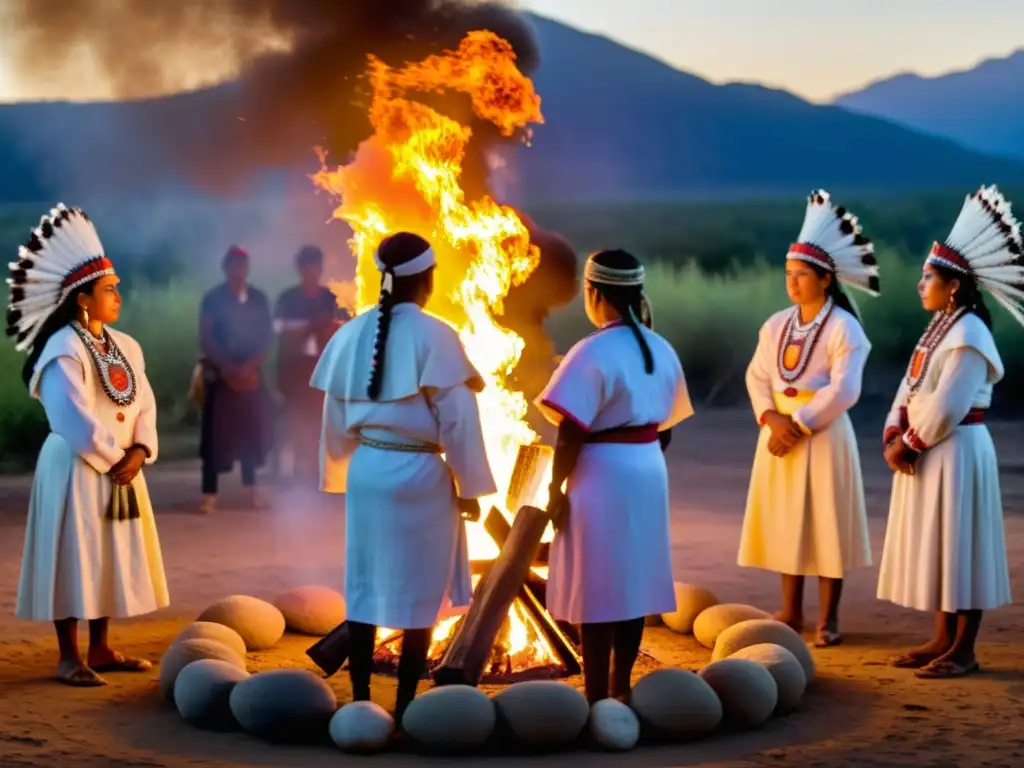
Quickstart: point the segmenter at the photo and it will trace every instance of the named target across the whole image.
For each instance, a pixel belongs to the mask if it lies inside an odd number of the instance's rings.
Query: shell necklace
[[[834,302],[830,297],[813,320],[804,325],[800,324],[800,306],[795,307],[783,328],[778,347],[777,366],[780,377],[787,383],[793,383],[803,375],[824,328],[834,308]]]
[[[906,372],[906,382],[911,394],[917,393],[925,378],[934,353],[956,323],[968,311],[964,306],[952,313],[940,312],[935,313],[915,348]]]
[[[104,327],[103,340],[98,340],[77,321],[73,321],[71,325],[85,345],[99,373],[104,392],[113,403],[121,407],[127,407],[134,402],[137,392],[135,375],[128,361]],[[101,345],[105,345],[105,350],[101,350]]]

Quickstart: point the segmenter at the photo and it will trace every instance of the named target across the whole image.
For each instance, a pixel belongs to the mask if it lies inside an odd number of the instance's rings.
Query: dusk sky
[[[984,58],[1004,56],[1024,46],[1024,0],[860,0],[856,3],[823,3],[818,0],[518,0],[518,6],[618,40],[715,82],[756,81],[786,89],[817,102],[904,70],[930,75],[969,68]],[[57,92],[34,93],[20,84],[0,53],[0,101],[46,96],[104,98],[103,85],[81,77],[70,92],[62,83]],[[3,34],[17,34],[8,27]]]

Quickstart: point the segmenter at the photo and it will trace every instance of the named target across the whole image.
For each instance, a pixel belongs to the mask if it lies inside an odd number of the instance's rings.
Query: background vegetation
[[[798,201],[716,203],[669,202],[553,207],[528,210],[541,225],[565,233],[581,253],[601,247],[625,247],[649,264],[648,293],[655,307],[656,327],[677,346],[696,402],[714,406],[746,403],[742,377],[762,321],[787,303],[779,263],[801,220],[804,206]],[[201,295],[217,278],[218,255],[198,261],[190,237],[210,223],[261,217],[260,203],[248,207],[235,205],[227,212],[204,208],[187,214],[162,238],[125,237],[111,245],[111,232],[123,231],[141,220],[119,214],[118,223],[91,208],[124,281],[125,305],[120,326],[139,340],[146,353],[147,371],[160,404],[160,423],[171,453],[194,450],[197,415],[185,398],[197,351],[197,308]],[[923,258],[933,239],[944,237],[964,199],[954,194],[905,199],[849,201],[878,247],[884,295],[880,300],[854,293],[873,346],[864,399],[884,408],[927,319],[916,300],[915,287]],[[6,341],[0,342],[0,471],[29,468],[48,429],[40,406],[29,398],[19,378],[23,357]],[[994,306],[997,340],[1008,370],[1008,380],[1000,389],[1004,400],[1024,371],[1022,333],[1002,310]],[[12,256],[43,208],[22,205],[0,209],[0,251]],[[578,302],[551,318],[551,332],[563,351],[589,329]],[[258,265],[253,280],[273,297],[292,281],[290,253],[274,263]],[[331,237],[345,237],[336,228]]]

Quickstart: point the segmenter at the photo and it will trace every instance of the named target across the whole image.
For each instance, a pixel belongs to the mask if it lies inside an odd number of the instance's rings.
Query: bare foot
[[[843,639],[841,634],[837,631],[826,627],[822,627],[817,630],[817,635],[815,643],[815,647],[820,648],[824,648],[836,646],[841,644]]]
[[[796,632],[801,633],[804,625],[802,616],[789,616],[782,611],[778,611],[773,617],[775,620],[788,625]]]
[[[152,664],[147,660],[128,657],[110,647],[100,649],[90,649],[88,655],[88,662],[90,667],[97,672],[144,672],[152,668]]]
[[[62,660],[57,666],[57,680],[67,685],[75,687],[98,687],[107,685],[107,681],[79,660]]]
[[[923,646],[909,650],[905,653],[890,660],[890,665],[898,668],[917,669],[924,667],[948,653],[949,648],[930,641]]]
[[[216,495],[206,494],[204,496],[200,506],[200,512],[205,515],[212,515],[216,510],[216,502],[217,498]]]
[[[980,666],[976,659],[973,655],[955,655],[951,653],[934,660],[916,672],[917,677],[928,679],[945,679],[969,675],[979,671]]]

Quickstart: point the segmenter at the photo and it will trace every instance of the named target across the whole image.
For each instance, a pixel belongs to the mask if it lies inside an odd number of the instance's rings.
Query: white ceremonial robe
[[[746,372],[746,384],[756,420],[771,409],[790,416],[809,433],[781,458],[769,453],[770,428],[762,426],[755,452],[738,555],[738,564],[790,575],[842,578],[848,570],[872,565],[862,474],[856,438],[847,412],[860,398],[863,372],[872,345],[854,315],[836,306],[822,329],[803,373],[795,382],[786,382],[779,373],[778,359],[781,337],[792,308],[775,313],[761,328],[756,350]],[[787,396],[786,389],[796,390],[796,396]]]
[[[972,312],[961,318],[937,347],[918,391],[910,398],[906,381],[901,385],[886,423],[888,435],[909,428],[925,448],[917,460],[914,475],[895,473],[877,593],[878,598],[921,611],[989,610],[1011,603],[1011,597],[997,456],[989,430],[984,424],[960,424],[971,409],[988,409],[994,384],[1003,378],[1003,365],[988,327]],[[906,425],[901,426],[901,408],[906,408]]]
[[[382,392],[377,402],[366,395],[378,310],[372,309],[341,327],[330,341],[312,377],[311,386],[326,393],[320,451],[321,489],[329,493],[346,493],[345,595],[349,620],[396,629],[428,628],[441,617],[464,612],[472,595],[466,532],[456,498],[480,498],[497,492],[487,460],[476,397],[467,384],[479,376],[470,363],[454,329],[410,303],[394,306],[386,345]],[[403,452],[364,445],[359,438],[407,446],[440,446],[444,455]]]
[[[142,350],[134,339],[109,327],[108,331],[133,369],[138,394],[132,404],[122,409],[107,397],[98,372],[83,342],[70,326],[54,334],[45,345],[30,381],[31,395],[41,400],[51,429],[38,458],[31,494],[15,616],[28,620],[124,618],[150,613],[169,605],[169,596],[153,509],[142,471],[132,482],[140,513],[139,519],[114,521],[106,517],[114,485],[107,473],[124,455],[125,449],[137,443],[149,449],[148,465],[157,459],[158,447],[155,399],[146,375]]]
[[[671,551],[667,465],[658,440],[650,443],[585,443],[567,485],[570,517],[552,541],[546,603],[553,618],[573,623],[596,623],[622,621],[673,611],[676,607]],[[619,427],[657,425],[658,431],[668,430],[694,414],[680,361],[671,345],[658,334],[642,328],[654,360],[654,373],[647,375],[638,342],[630,329],[620,324],[607,327],[581,340],[569,351],[536,402],[543,415],[556,426],[568,417],[590,434]]]

